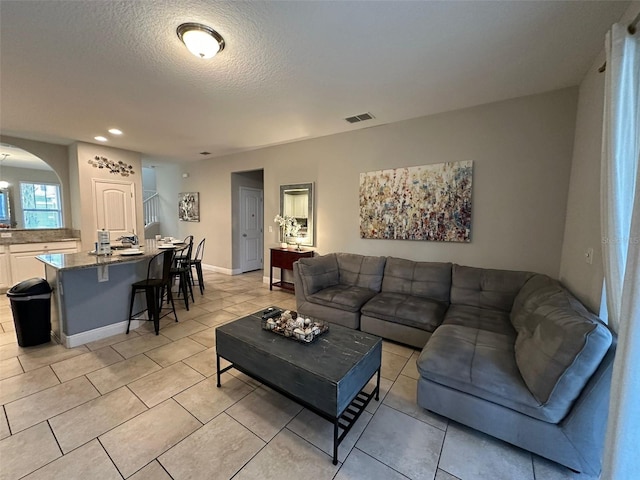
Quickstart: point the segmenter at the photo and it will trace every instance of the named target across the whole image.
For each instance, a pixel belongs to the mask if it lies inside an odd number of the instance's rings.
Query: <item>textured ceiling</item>
[[[78,140],[95,143],[94,137],[115,126],[126,132],[122,137],[111,137],[107,145],[142,152],[147,160],[199,160],[201,151],[211,152],[211,157],[314,137],[322,136],[579,84],[603,46],[605,32],[623,13],[630,2],[600,1],[305,1],[217,2],[205,0],[137,1],[0,1],[0,130],[6,135],[65,144]],[[190,21],[204,23],[216,29],[226,40],[225,50],[211,60],[201,60],[190,54],[174,33],[179,24]],[[343,118],[369,111],[376,119],[351,125]]]

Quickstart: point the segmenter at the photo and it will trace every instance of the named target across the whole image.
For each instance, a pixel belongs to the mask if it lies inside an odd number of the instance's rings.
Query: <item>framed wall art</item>
[[[199,213],[199,192],[187,192],[185,193],[179,193],[178,212],[179,220],[183,221],[200,222]]]
[[[471,212],[473,161],[463,161],[393,169],[361,173],[359,190],[360,206],[360,238],[377,239],[426,240],[452,242],[469,242],[471,237]]]

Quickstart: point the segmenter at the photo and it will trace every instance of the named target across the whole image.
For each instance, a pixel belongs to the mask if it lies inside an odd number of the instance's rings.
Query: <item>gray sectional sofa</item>
[[[419,373],[417,400],[422,407],[587,474],[599,474],[606,426],[611,373],[616,340],[607,326],[591,313],[557,281],[537,273],[474,268],[448,263],[418,262],[390,257],[376,257],[342,253],[300,259],[293,265],[297,308],[300,313],[361,330],[423,349],[417,362]]]

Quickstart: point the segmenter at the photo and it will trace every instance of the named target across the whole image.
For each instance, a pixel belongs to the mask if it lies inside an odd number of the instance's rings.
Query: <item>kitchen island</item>
[[[63,345],[70,348],[121,333],[126,331],[129,313],[129,305],[132,283],[146,278],[149,259],[161,251],[153,240],[145,240],[145,245],[138,248],[143,252],[136,255],[127,255],[127,249],[115,250],[109,256],[99,256],[86,252],[62,254],[46,254],[36,257],[45,264],[46,279],[52,288],[52,332]],[[130,328],[136,328],[145,320],[133,320]],[[141,311],[143,303],[135,304],[134,312]]]

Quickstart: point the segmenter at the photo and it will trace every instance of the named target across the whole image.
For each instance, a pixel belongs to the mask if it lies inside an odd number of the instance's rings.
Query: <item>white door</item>
[[[246,272],[261,269],[263,268],[263,194],[262,190],[245,187],[240,187],[240,235],[241,263],[241,271]]]
[[[135,186],[133,182],[111,180],[93,179],[94,217],[96,221],[96,230],[104,229],[110,231],[110,238],[112,242],[116,239],[124,235],[136,234]]]

